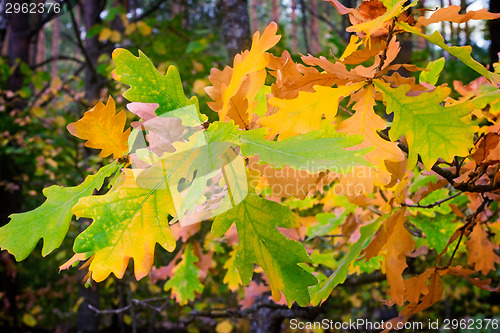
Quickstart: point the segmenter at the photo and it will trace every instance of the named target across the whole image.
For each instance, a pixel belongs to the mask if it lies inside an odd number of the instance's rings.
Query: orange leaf
[[[264,83],[266,74],[265,68],[269,62],[269,55],[266,51],[275,45],[280,39],[281,35],[276,35],[277,29],[276,23],[272,22],[267,26],[261,37],[258,31],[254,34],[251,49],[235,55],[233,69],[226,67],[222,72],[216,69],[212,71],[209,79],[214,87],[206,87],[207,94],[213,98],[216,103],[209,103],[209,105],[214,111],[219,112],[219,117],[221,121],[226,121],[233,118],[241,128],[243,123],[247,127],[252,117],[251,112],[255,107],[254,98]]]
[[[385,267],[387,279],[389,286],[389,290],[388,292],[390,299],[387,303],[392,304],[396,303],[401,306],[405,300],[405,287],[402,275],[407,266],[406,259],[406,255],[410,253],[414,250],[416,244],[411,235],[405,227],[404,225],[406,220],[404,213],[406,209],[403,208],[396,218],[393,232],[389,237],[382,250],[385,254]]]
[[[360,253],[365,260],[367,261],[376,256],[377,256],[392,235],[394,231],[396,225],[401,218],[404,218],[405,209],[401,209],[396,212],[389,217],[380,227],[375,236],[366,248]]]
[[[469,11],[464,14],[460,14],[461,7],[456,5],[451,5],[451,6],[439,9],[432,14],[428,19],[422,16],[418,18],[416,26],[418,27],[422,26],[426,26],[430,24],[444,21],[448,21],[456,23],[462,23],[466,22],[470,20],[490,20],[500,18],[500,13],[490,13],[484,8],[477,11]]]
[[[498,250],[499,246],[489,241],[487,232],[482,228],[480,224],[476,224],[470,235],[470,237],[466,244],[470,252],[468,258],[468,264],[475,267],[475,270],[482,272],[485,276],[490,271],[495,269],[495,263],[500,264],[500,257],[493,251]]]
[[[494,164],[500,162],[500,135],[497,133],[487,133],[485,137],[480,141],[476,147],[476,151],[470,156],[478,165],[483,164]]]
[[[97,103],[91,110],[87,111],[81,119],[76,122],[71,123],[67,125],[68,131],[73,135],[87,141],[84,146],[97,149],[102,149],[100,156],[105,158],[113,153],[113,158],[117,159],[128,152],[128,146],[127,142],[130,131],[130,128],[123,132],[126,120],[126,115],[124,110],[116,114],[115,102],[110,95],[106,106],[101,102]]]
[[[294,62],[289,53],[285,50],[279,58],[271,55],[268,67],[271,71],[270,74],[276,77],[276,82],[271,87],[274,97],[282,99],[293,99],[298,97],[299,91],[312,92],[315,85],[327,86],[340,85],[344,85],[348,82],[347,80],[339,79],[336,75],[328,73],[321,73],[313,67],[308,67]]]

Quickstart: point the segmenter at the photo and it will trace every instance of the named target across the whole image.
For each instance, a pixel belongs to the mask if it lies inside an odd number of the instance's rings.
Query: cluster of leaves
[[[130,257],[134,261],[135,278],[168,279],[164,287],[180,305],[189,302],[205,289],[202,282],[214,267],[213,255],[225,258],[223,283],[233,291],[249,285],[254,296],[270,290],[274,300],[302,306],[322,304],[349,275],[383,270],[389,286],[385,304],[403,306],[397,321],[403,321],[438,302],[443,294],[443,276],[458,276],[485,290],[496,291],[489,279],[481,280],[473,275],[493,272],[500,259],[497,254],[499,229],[497,207],[500,162],[499,91],[500,67],[491,72],[470,57],[471,47],[449,47],[438,32],[428,35],[421,28],[440,21],[465,22],[472,19],[492,19],[499,16],[483,10],[460,14],[457,6],[438,9],[428,18],[415,16],[410,12],[417,1],[405,7],[406,1],[365,0],[358,9],[346,8],[336,0],[328,0],[343,15],[349,15],[353,37],[339,60],[303,55],[301,64],[294,62],[287,50],[277,57],[267,52],[281,39],[273,22],[261,34],[255,33],[251,49],[236,55],[232,68],[212,69],[207,94],[214,100],[207,105],[218,113],[219,121],[210,122],[200,113],[198,98],[186,98],[177,68],[170,66],[164,76],[140,50],[138,58],[124,48],[113,51],[113,79],[131,87],[122,94],[130,103],[127,108],[142,119],[125,131],[126,111],[117,112],[113,98],[98,104],[77,122],[67,125],[70,133],[86,141],[86,147],[101,149],[100,157],[113,156],[113,161],[75,187],[53,186],[43,190],[47,200],[34,211],[11,215],[11,222],[0,229],[0,246],[23,261],[43,237],[42,256],[61,246],[73,216],[94,220],[74,241],[75,255],[62,268],[86,259],[87,280],[103,281],[112,273],[119,278],[124,276]],[[404,32],[415,34],[447,51],[482,76],[467,86],[457,82],[454,87],[463,97],[451,99],[449,86],[435,86],[444,64],[441,60],[429,63],[426,69],[407,64],[392,64],[400,50],[397,35]],[[152,270],[156,242],[175,255],[168,266]],[[423,270],[410,272],[408,257],[435,261]],[[194,222],[214,217],[210,232]],[[108,181],[110,190],[106,194],[92,195]],[[403,77],[397,72],[402,67],[419,77]],[[261,273],[261,284],[253,281],[255,273]],[[273,84],[264,84],[270,75]]]

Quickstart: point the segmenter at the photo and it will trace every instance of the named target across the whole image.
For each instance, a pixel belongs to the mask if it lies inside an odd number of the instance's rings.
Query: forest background
[[[67,132],[65,125],[78,119],[99,101],[105,101],[109,95],[118,96],[124,87],[110,77],[114,66],[110,55],[116,47],[126,48],[135,54],[142,49],[162,73],[172,64],[179,69],[186,94],[199,96],[201,111],[213,121],[218,115],[205,105],[210,99],[205,93],[211,68],[222,68],[231,63],[235,54],[250,47],[252,32],[264,29],[272,21],[278,23],[281,42],[270,51],[278,56],[287,48],[296,62],[304,54],[340,57],[350,39],[348,18],[339,14],[331,4],[317,0],[189,0],[65,0],[60,15],[6,14],[6,0],[1,0],[0,8],[0,227],[8,223],[10,214],[35,208],[45,200],[40,191],[51,184],[73,186],[102,165],[104,159],[88,149],[83,149],[80,141]],[[74,224],[60,249],[42,260],[39,246],[25,261],[17,263],[7,251],[0,253],[0,331],[65,332],[129,332],[169,329],[180,331],[267,331],[271,322],[276,330],[287,327],[289,318],[315,319],[319,316],[341,320],[371,312],[377,319],[389,319],[397,315],[395,308],[381,305],[385,286],[379,274],[349,280],[324,306],[301,309],[295,306],[289,309],[269,300],[269,290],[256,283],[236,291],[237,297],[221,284],[183,307],[170,300],[170,293],[162,290],[162,269],[168,269],[169,255],[160,256],[150,278],[138,282],[128,274],[121,280],[112,278],[86,289],[81,281],[84,273],[75,269],[59,273],[59,266],[71,257],[73,240],[82,224]],[[448,22],[435,25],[449,43],[457,46],[471,45],[474,58],[484,65],[497,62],[500,49],[500,24],[498,20],[458,24]],[[445,57],[447,66],[438,82],[453,85],[453,81],[471,82],[479,75],[448,54],[429,45],[425,40],[400,35],[402,50],[394,63],[411,63],[424,68],[429,60]],[[431,317],[446,318],[454,314],[477,316],[486,313],[499,316],[498,295],[478,291],[469,285],[460,284],[448,292],[446,298],[433,307]],[[500,1],[442,0],[419,2],[429,8],[457,5],[464,11],[488,8],[492,12],[500,12]],[[126,100],[117,97],[117,109],[125,108]],[[358,3],[354,0],[343,0],[345,6],[354,8]],[[211,311],[225,306],[227,311]]]

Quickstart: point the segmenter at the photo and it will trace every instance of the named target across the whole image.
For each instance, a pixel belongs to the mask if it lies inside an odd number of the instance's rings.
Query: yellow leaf
[[[101,196],[92,196],[81,198],[73,208],[73,212],[76,216],[93,218],[94,222],[82,233],[75,239],[74,250],[78,252],[96,251],[88,269],[92,278],[97,282],[103,281],[113,272],[118,278],[122,278],[131,257],[134,261],[135,278],[138,280],[148,275],[154,260],[155,243],[159,243],[163,248],[170,252],[174,250],[176,245],[174,237],[168,223],[168,215],[175,215],[175,209],[170,193],[168,189],[150,189],[139,187],[135,183],[132,169],[124,169],[126,180],[118,187]]]
[[[138,31],[144,36],[146,36],[150,35],[152,31],[151,27],[148,26],[145,22],[141,21],[140,21],[136,23]]]
[[[228,333],[232,332],[233,328],[233,325],[230,320],[227,319],[217,324],[215,330],[218,333]]]
[[[119,31],[113,30],[109,39],[111,40],[109,41],[116,43],[120,41],[121,39],[121,33],[120,35]]]
[[[385,161],[389,161],[398,162],[404,160],[404,155],[395,142],[390,142],[383,139],[377,134],[377,130],[382,130],[386,128],[386,122],[379,116],[375,113],[373,108],[376,103],[374,97],[374,88],[371,84],[354,96],[357,100],[353,109],[356,111],[354,115],[342,122],[337,129],[340,132],[345,132],[349,135],[362,135],[365,139],[359,144],[349,149],[358,149],[370,147],[374,147],[374,149],[365,155],[365,159],[372,163],[377,168],[371,172],[365,170],[366,174],[371,174],[375,182],[380,185],[386,185],[390,180],[390,173],[385,165]],[[373,189],[373,185],[367,187],[368,193]],[[350,179],[350,184],[356,179]],[[364,186],[368,185],[365,182]]]
[[[267,26],[261,38],[259,32],[254,33],[251,49],[235,56],[233,70],[231,80],[225,89],[223,89],[222,98],[222,107],[219,116],[220,120],[225,120],[228,115],[230,107],[230,101],[231,97],[235,96],[243,83],[247,79],[247,75],[261,71],[265,69],[269,62],[269,55],[266,51],[275,45],[280,39],[281,35],[276,35],[277,29],[276,23],[272,22]],[[255,90],[259,91],[260,87]],[[262,77],[262,73],[258,77]]]
[[[128,325],[130,325],[132,322],[132,317],[130,315],[126,314],[123,317],[123,321]]]
[[[193,91],[196,95],[201,96],[205,94],[205,90],[204,90],[207,85],[207,81],[204,79],[197,79],[193,84]]]
[[[237,249],[236,247],[229,253],[230,257],[229,258],[225,263],[223,267],[227,270],[223,280],[224,283],[228,285],[229,289],[234,292],[235,291],[239,289],[239,288],[242,284],[240,276],[238,272],[237,267],[234,261]]]
[[[125,35],[129,35],[135,32],[136,28],[137,27],[135,23],[133,23],[128,25],[127,25],[125,29]]]
[[[350,39],[350,41],[344,52],[340,58],[341,62],[342,61],[349,56],[354,52],[358,50],[359,46],[363,44],[362,40],[358,37],[356,35],[352,35]]]
[[[99,38],[98,36],[99,41],[105,41],[111,38],[112,33],[111,29],[107,28],[104,28],[104,30],[103,28],[99,34]]]
[[[84,146],[97,149],[102,149],[100,157],[106,157],[113,154],[113,158],[117,159],[128,152],[128,146],[127,142],[130,131],[130,128],[123,132],[123,130],[126,120],[126,115],[124,110],[116,114],[115,103],[111,96],[109,97],[107,106],[100,102],[93,108],[85,113],[82,119],[68,125],[67,128],[71,134],[81,139],[88,140]]]
[[[347,86],[343,86],[336,88],[318,86],[314,86],[315,92],[299,92],[298,98],[290,100],[274,98],[269,99],[269,104],[279,110],[276,113],[268,117],[260,118],[259,124],[270,129],[270,137],[279,134],[281,139],[300,134],[306,133],[321,128],[321,122],[324,114],[327,120],[332,120],[336,115],[340,99],[349,95],[353,91],[360,89],[366,83],[360,82]]]
[[[22,319],[23,322],[26,326],[33,327],[37,324],[37,320],[31,315],[27,313],[24,313]]]

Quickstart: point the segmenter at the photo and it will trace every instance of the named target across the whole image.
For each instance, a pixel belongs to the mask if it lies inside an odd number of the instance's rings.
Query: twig
[[[351,117],[353,114],[353,113],[347,109],[339,105],[338,108],[342,111],[350,115]]]
[[[389,28],[387,39],[386,47],[384,49],[380,57],[380,62],[376,70],[377,73],[381,71],[387,58],[387,52],[389,47],[390,41],[391,41],[394,34],[394,30],[396,22],[396,19],[393,19],[393,21],[390,27]]]
[[[80,37],[80,31],[78,26],[72,9],[70,9],[69,12],[72,23],[72,25],[75,35],[76,36],[78,45],[84,56],[87,65],[95,75],[99,75],[98,74],[89,56],[85,47],[84,46],[82,41]]]
[[[452,199],[462,194],[462,192],[458,192],[451,196],[433,203],[431,204],[425,205],[415,204],[417,205],[402,203],[402,206],[417,208],[432,208],[439,205],[439,206],[443,203]]]
[[[66,60],[76,62],[80,64],[84,64],[83,63],[81,60],[74,57],[62,55],[61,55],[54,57],[50,57],[43,61],[39,63],[32,66],[30,66],[34,69],[38,68],[47,64],[53,61],[60,60]]]
[[[498,182],[491,181],[490,184],[484,185],[478,184],[462,183],[456,184],[454,180],[456,178],[454,174],[450,170],[444,169],[440,167],[436,164],[434,164],[431,169],[442,177],[446,179],[454,188],[462,192],[467,192],[480,193],[491,192],[500,189],[500,181]],[[398,147],[404,152],[408,154],[409,151],[407,146],[401,142],[397,141]],[[378,135],[382,138],[388,141],[392,141],[387,135],[380,131],[377,131]],[[421,161],[420,155],[418,160]]]

